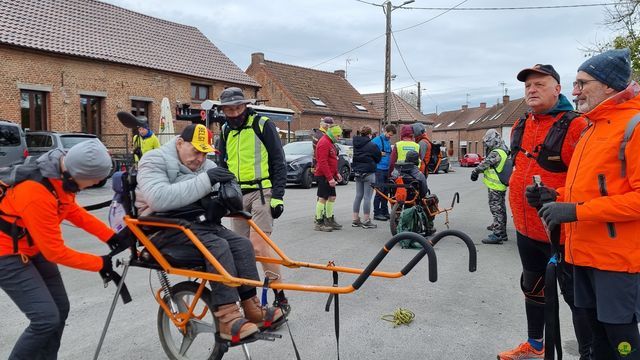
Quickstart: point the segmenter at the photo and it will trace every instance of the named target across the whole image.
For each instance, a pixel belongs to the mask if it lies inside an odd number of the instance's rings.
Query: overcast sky
[[[491,106],[502,96],[503,81],[511,98],[523,97],[523,84],[515,79],[520,69],[539,63],[552,63],[561,76],[564,94],[570,98],[571,86],[577,68],[585,59],[582,49],[597,42],[609,40],[614,35],[604,24],[607,9],[603,6],[553,9],[486,11],[453,11],[414,9],[421,7],[453,7],[464,0],[417,0],[410,4],[392,11],[392,26],[398,47],[392,42],[392,89],[417,89],[415,81],[420,81],[423,89],[422,108],[424,113],[457,109],[468,100],[471,108],[485,101]],[[103,0],[110,3],[151,16],[197,27],[241,69],[247,70],[252,52],[263,52],[268,60],[328,71],[347,68],[347,79],[361,93],[384,92],[385,16],[381,7],[353,0],[246,0],[224,1],[185,0],[175,1],[137,0]],[[483,7],[517,7],[609,3],[613,0],[468,0],[458,8]],[[424,22],[440,14],[437,18],[406,30],[404,29]],[[404,0],[392,0],[393,5],[400,5]],[[366,0],[377,5],[381,0]]]

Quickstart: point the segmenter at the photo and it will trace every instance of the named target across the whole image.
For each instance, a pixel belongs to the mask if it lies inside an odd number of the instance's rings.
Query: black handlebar
[[[425,238],[415,233],[407,232],[402,232],[392,237],[379,252],[365,269],[352,284],[354,289],[359,289],[390,251],[400,240],[405,239],[416,241],[424,247],[400,272],[404,275],[408,274],[426,254],[428,258],[428,264],[429,282],[437,282],[437,258],[432,246]]]
[[[472,240],[468,235],[463,232],[456,230],[445,230],[435,234],[433,238],[431,238],[429,242],[434,246],[443,238],[447,236],[451,236],[456,237],[460,239],[465,243],[468,248],[469,252],[469,272],[475,272],[477,267],[477,256],[476,249],[475,245]]]
[[[460,196],[458,192],[457,191],[454,195],[453,200],[452,198],[451,208],[453,208],[455,203],[459,203],[460,201]]]

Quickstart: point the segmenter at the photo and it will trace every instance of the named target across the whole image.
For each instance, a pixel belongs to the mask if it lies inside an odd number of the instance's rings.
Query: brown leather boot
[[[261,328],[267,328],[271,327],[272,323],[276,322],[283,317],[283,313],[281,309],[273,307],[268,307],[262,308],[257,296],[252,297],[252,298],[242,301],[241,304],[246,318],[251,322]]]
[[[259,331],[257,326],[242,316],[240,309],[236,303],[221,305],[214,313],[218,321],[218,328],[219,336],[224,339],[229,340],[235,343]]]

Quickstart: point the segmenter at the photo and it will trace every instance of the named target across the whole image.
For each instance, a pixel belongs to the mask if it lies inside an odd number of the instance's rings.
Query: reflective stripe
[[[401,163],[405,162],[407,153],[412,150],[417,152],[419,155],[419,145],[416,143],[412,141],[398,141],[395,145],[397,153],[397,159],[396,161]]]
[[[497,167],[494,168],[490,167],[483,172],[483,181],[486,186],[491,189],[499,191],[506,191],[507,186],[502,183],[499,178],[498,174],[503,171],[507,158],[507,153],[502,149],[494,149],[500,156],[501,160]]]

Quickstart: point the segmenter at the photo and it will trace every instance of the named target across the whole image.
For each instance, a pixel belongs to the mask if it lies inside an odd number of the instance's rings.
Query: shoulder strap
[[[621,162],[621,177],[626,177],[626,161],[625,154],[626,146],[634,131],[637,126],[640,122],[640,112],[631,118],[631,120],[627,124],[624,134],[623,139],[620,145],[619,151],[618,158]]]

